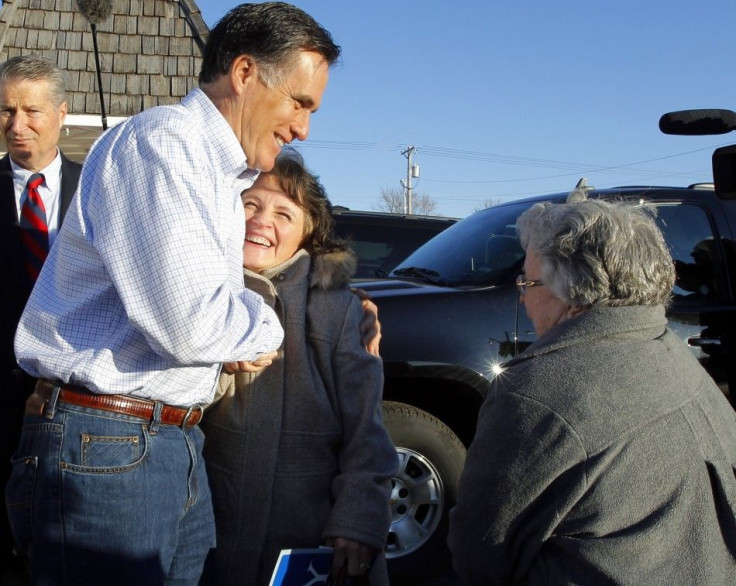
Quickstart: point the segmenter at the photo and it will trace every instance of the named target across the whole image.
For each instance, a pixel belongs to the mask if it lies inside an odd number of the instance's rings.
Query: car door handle
[[[708,346],[720,346],[722,342],[718,339],[714,339],[702,338],[697,337],[695,338],[688,338],[688,345],[697,347]]]

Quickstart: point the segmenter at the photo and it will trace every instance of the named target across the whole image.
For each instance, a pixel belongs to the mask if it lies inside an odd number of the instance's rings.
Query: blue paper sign
[[[270,581],[270,586],[325,586],[330,575],[333,553],[333,549],[325,547],[310,549],[290,549],[281,551]]]

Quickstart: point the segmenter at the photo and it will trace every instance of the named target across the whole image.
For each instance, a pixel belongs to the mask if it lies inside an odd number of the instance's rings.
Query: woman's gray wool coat
[[[668,328],[663,306],[595,307],[552,328],[520,355],[505,364],[480,412],[476,435],[467,456],[456,507],[452,510],[449,539],[454,565],[468,586],[502,584],[557,585],[736,585],[736,413],[685,344]]]
[[[281,548],[318,547],[326,538],[339,536],[360,541],[382,551],[390,523],[390,479],[397,469],[397,455],[382,421],[381,400],[383,377],[381,359],[368,354],[360,342],[359,325],[364,313],[359,298],[347,288],[355,263],[353,253],[342,251],[311,257],[303,249],[286,262],[259,275],[245,270],[246,286],[263,295],[279,314],[285,331],[285,342],[273,364],[257,374],[222,375],[219,400],[207,410],[203,423],[206,440],[204,449],[213,496],[217,528],[214,585],[267,585]],[[385,561],[381,555],[371,573],[372,584],[388,584]]]

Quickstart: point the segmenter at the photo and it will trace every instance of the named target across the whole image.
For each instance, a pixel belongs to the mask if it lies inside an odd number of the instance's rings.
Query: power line
[[[359,150],[359,151],[371,149],[377,147],[377,143],[371,142],[347,141],[337,141],[315,140],[310,139],[308,142],[295,145],[300,149],[314,148],[321,149],[346,150]]]
[[[417,151],[424,155],[445,158],[540,168],[561,169],[570,169],[571,173],[554,174],[529,178],[518,178],[471,181],[465,180],[431,179],[424,177],[425,181],[437,183],[474,184],[491,184],[521,182],[558,178],[588,173],[617,173],[623,169],[628,175],[643,178],[662,176],[662,170],[631,169],[631,167],[653,162],[661,161],[717,148],[731,143],[721,144],[634,162],[617,165],[601,165],[516,156],[431,146],[429,145],[417,147]],[[349,150],[365,151],[377,148],[378,144],[374,142],[348,141],[311,140],[306,143],[298,145],[299,149],[315,148],[320,149]],[[687,176],[689,172],[674,172],[663,176]],[[389,152],[394,151],[401,153],[403,146],[389,148]]]
[[[558,162],[551,161],[549,165],[545,165],[545,160],[529,159],[525,162],[499,161],[493,162],[505,162],[509,164],[558,168],[566,168],[575,169],[574,173],[557,174],[530,178],[503,179],[493,180],[469,181],[440,180],[425,178],[428,182],[471,184],[498,183],[504,183],[556,178],[587,173],[600,173],[624,171],[628,174],[648,178],[654,176],[662,176],[662,170],[632,169],[630,167],[647,163],[665,160],[704,151],[712,150],[729,143],[711,146],[675,154],[659,157],[637,162],[606,166]],[[692,172],[673,172],[665,176],[686,176]],[[430,154],[426,150],[422,148],[422,154]],[[519,157],[515,158],[524,159]]]

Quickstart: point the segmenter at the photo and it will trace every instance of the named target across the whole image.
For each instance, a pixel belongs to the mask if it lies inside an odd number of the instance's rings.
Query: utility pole
[[[418,178],[420,172],[419,165],[412,165],[412,156],[416,149],[414,146],[408,146],[401,154],[407,158],[407,169],[406,182],[400,181],[405,190],[405,212],[409,215],[411,215],[413,211],[412,200],[412,178]]]

